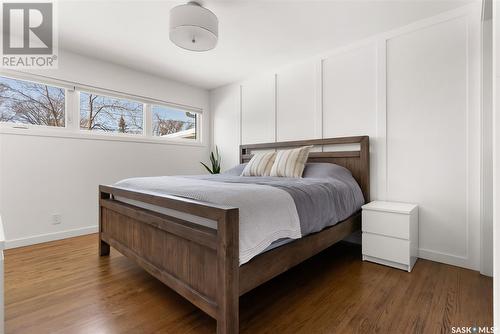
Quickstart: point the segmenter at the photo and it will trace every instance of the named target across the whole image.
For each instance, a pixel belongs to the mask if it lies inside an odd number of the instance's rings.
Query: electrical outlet
[[[54,214],[52,217],[52,224],[54,225],[58,225],[62,223],[62,218],[61,214]]]

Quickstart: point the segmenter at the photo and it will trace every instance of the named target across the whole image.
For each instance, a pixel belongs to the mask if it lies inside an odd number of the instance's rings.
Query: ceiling
[[[126,66],[138,70],[203,88],[210,89],[240,80],[254,73],[283,66],[382,32],[465,5],[473,1],[432,1],[428,0],[368,1],[330,1],[240,0],[205,0],[201,3],[214,12],[219,17],[219,43],[215,49],[204,53],[189,52],[174,46],[169,40],[169,11],[173,6],[184,3],[177,1],[102,1],[74,1],[58,2],[59,46],[66,50]]]

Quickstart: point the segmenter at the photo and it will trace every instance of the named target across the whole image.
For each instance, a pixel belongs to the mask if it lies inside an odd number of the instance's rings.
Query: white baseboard
[[[99,232],[98,231],[98,226],[88,226],[88,227],[51,233],[32,236],[23,238],[7,240],[5,242],[5,248],[8,249],[26,246],[57,240],[78,236],[95,233]]]
[[[480,268],[475,268],[470,262],[468,258],[440,252],[421,248],[419,251],[419,258],[425,259],[433,261],[447,264],[451,265],[465,268],[477,271]]]

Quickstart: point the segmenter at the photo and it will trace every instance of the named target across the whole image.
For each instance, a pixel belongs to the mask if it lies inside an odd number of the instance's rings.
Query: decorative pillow
[[[253,156],[242,172],[241,176],[269,176],[272,167],[276,156],[276,152],[268,152],[264,153],[257,153],[253,155]]]
[[[318,178],[322,179],[327,178],[338,178],[347,176],[348,177],[352,177],[352,173],[347,169],[343,167],[336,164],[330,163],[306,163],[303,173],[302,178]]]
[[[244,164],[240,164],[230,169],[229,169],[222,173],[222,174],[226,175],[235,176],[240,176],[247,165],[247,163],[242,163]]]
[[[301,178],[305,167],[305,164],[308,158],[309,152],[312,146],[306,146],[301,148],[286,150],[278,151],[273,165],[271,169],[270,176]]]

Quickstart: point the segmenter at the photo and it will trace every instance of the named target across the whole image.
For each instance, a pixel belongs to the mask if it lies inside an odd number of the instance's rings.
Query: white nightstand
[[[392,202],[374,201],[362,206],[362,248],[363,260],[369,261],[393,267],[404,270],[411,271],[418,257],[418,206],[414,204]]]

